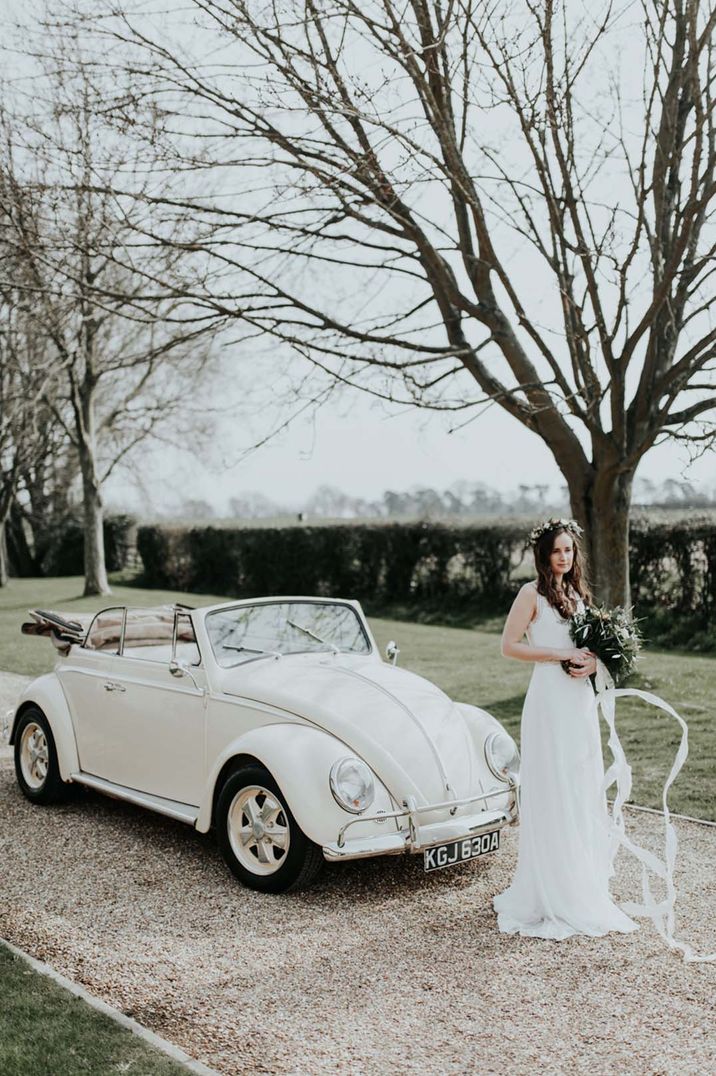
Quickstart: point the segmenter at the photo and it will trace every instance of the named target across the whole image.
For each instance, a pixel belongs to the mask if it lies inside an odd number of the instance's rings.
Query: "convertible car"
[[[515,743],[493,716],[474,706],[453,702],[430,681],[396,666],[398,648],[391,642],[383,660],[358,602],[318,598],[280,597],[232,602],[196,609],[181,605],[151,609],[108,608],[91,617],[33,610],[23,633],[48,636],[59,652],[55,670],[29,684],[8,723],[18,783],[26,798],[41,805],[62,800],[71,784],[80,784],[180,820],[206,833],[214,826],[221,851],[232,873],[248,886],[274,894],[309,883],[324,862],[403,853],[420,853],[429,872],[497,850],[502,828],[517,821],[519,756]]]

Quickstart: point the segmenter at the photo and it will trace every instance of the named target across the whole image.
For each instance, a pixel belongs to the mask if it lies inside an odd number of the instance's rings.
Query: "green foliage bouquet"
[[[576,647],[586,647],[602,661],[616,684],[620,683],[634,670],[638,653],[641,647],[642,638],[636,623],[623,608],[617,607],[612,610],[589,606],[584,611],[574,614],[570,619],[569,627],[570,635]],[[571,667],[568,660],[561,664],[567,673]]]

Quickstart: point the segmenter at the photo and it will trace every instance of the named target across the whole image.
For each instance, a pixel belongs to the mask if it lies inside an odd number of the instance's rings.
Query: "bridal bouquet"
[[[634,670],[637,656],[641,646],[641,636],[635,621],[620,606],[612,610],[589,606],[582,612],[578,612],[571,617],[569,627],[570,635],[576,646],[589,648],[602,662],[617,685]],[[564,661],[561,666],[569,673],[569,661]]]

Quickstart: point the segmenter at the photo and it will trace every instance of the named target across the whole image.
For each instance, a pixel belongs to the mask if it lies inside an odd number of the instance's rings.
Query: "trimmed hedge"
[[[716,522],[713,517],[696,515],[690,518],[672,522],[639,518],[631,525],[630,566],[633,607],[637,616],[644,618],[643,632],[651,641],[698,650],[716,650]]]
[[[630,568],[633,603],[644,608],[666,607],[680,613],[704,612],[711,615],[716,609],[716,524],[712,519],[695,517],[687,521],[672,523],[639,519],[632,527],[630,555]]]
[[[137,545],[144,567],[145,585],[242,597],[288,594],[318,595],[357,598],[375,608],[403,605],[458,610],[469,606],[481,614],[503,611],[512,598],[525,565],[528,526],[524,520],[500,520],[463,526],[434,523],[357,523],[271,527],[177,527],[157,525],[139,527]],[[707,650],[716,648],[716,520],[713,515],[672,520],[635,515],[631,528],[630,551],[633,605],[636,615],[645,619],[643,629],[649,640]]]
[[[54,527],[42,559],[42,574],[49,576],[75,576],[84,574],[84,539],[82,523],[78,519],[70,518],[60,525]],[[107,516],[103,523],[103,529],[106,565],[107,571],[118,571],[127,567],[134,544],[134,532],[137,522],[128,515]]]
[[[411,601],[444,602],[469,598],[491,608],[501,608],[514,591],[511,575],[523,557],[525,529],[512,523],[460,527],[429,523],[357,524],[271,528],[188,528],[140,526],[136,543],[144,565],[144,582],[150,586],[229,594],[236,597],[278,594],[332,595],[384,603]]]

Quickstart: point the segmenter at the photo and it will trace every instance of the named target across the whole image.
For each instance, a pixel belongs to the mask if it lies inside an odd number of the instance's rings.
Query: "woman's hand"
[[[585,648],[575,650],[570,658],[570,666],[569,675],[575,678],[585,678],[595,673],[597,666],[597,661],[596,656],[592,652]]]
[[[577,665],[581,665],[589,658],[593,656],[592,652],[587,647],[564,650],[563,659]]]

